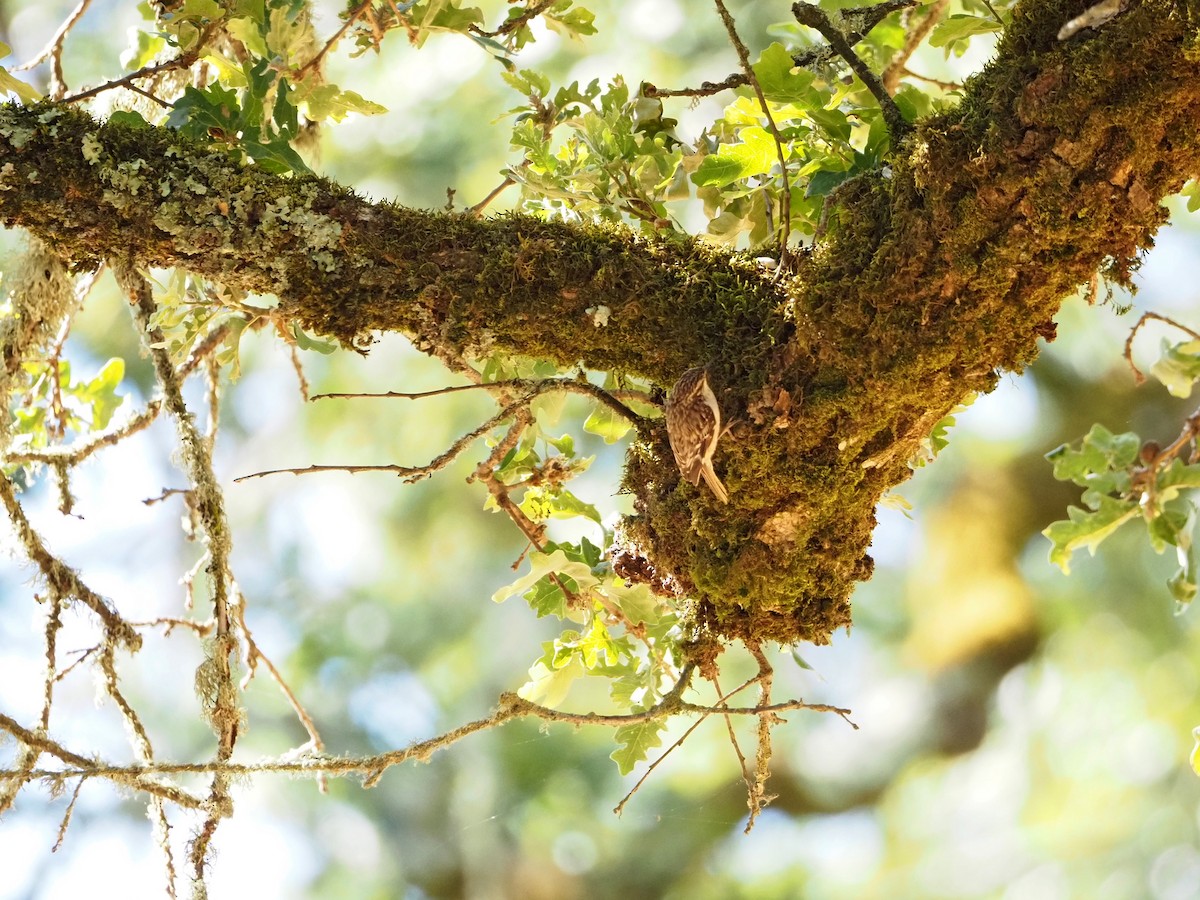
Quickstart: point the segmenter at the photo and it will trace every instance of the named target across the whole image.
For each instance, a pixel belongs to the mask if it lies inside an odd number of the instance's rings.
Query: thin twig
[[[76,572],[51,554],[39,534],[33,529],[18,500],[9,478],[0,472],[0,500],[7,512],[19,540],[27,556],[40,570],[51,590],[62,598],[74,598],[89,608],[103,622],[108,639],[119,642],[131,650],[139,649],[143,640],[105,599],[93,591],[84,583]]]
[[[846,40],[853,46],[862,40],[885,18],[891,13],[918,5],[919,0],[887,0],[881,4],[842,10],[839,14],[844,21],[856,24],[846,34]],[[747,85],[749,81],[745,73],[735,73],[720,82],[703,81],[699,88],[661,89],[651,84],[642,84],[643,95],[651,98],[690,97],[694,98],[711,96],[723,91]],[[824,64],[837,55],[829,46],[811,49],[792,56],[794,68],[813,68]]]
[[[480,201],[466,210],[466,214],[477,217],[480,216],[487,206],[501,193],[517,182],[510,176],[505,176],[504,180],[495,188],[491,191]],[[529,164],[529,160],[524,160],[521,165],[524,166]]]
[[[164,347],[165,341],[161,329],[151,324],[156,307],[149,282],[128,260],[114,263],[115,280],[130,301],[134,318],[151,357],[166,409],[176,421],[183,461],[192,485],[190,494],[206,540],[209,576],[211,583],[215,636],[197,678],[206,705],[205,712],[217,736],[216,761],[225,763],[232,755],[242,715],[233,678],[231,657],[236,648],[229,610],[232,575],[228,558],[232,548],[223,495],[214,473],[208,440],[200,432],[184,400],[181,379]],[[208,860],[208,850],[220,821],[232,812],[228,775],[219,772],[214,775],[206,804],[207,816],[191,844],[190,853],[194,881],[202,885]]]
[[[31,777],[61,780],[81,776],[108,778],[141,790],[151,790],[190,808],[198,808],[200,801],[185,794],[181,801],[168,793],[180,790],[157,782],[132,784],[127,779],[163,775],[215,773],[230,777],[263,773],[304,774],[323,772],[339,776],[368,773],[372,776],[363,785],[371,788],[386,768],[413,760],[426,761],[435,753],[474,733],[504,724],[513,719],[530,716],[546,721],[577,725],[617,727],[657,720],[676,713],[748,715],[803,710],[836,713],[857,729],[856,725],[847,718],[851,711],[826,704],[812,704],[797,700],[775,703],[767,707],[715,708],[668,698],[649,710],[624,714],[566,713],[530,702],[513,693],[501,694],[499,709],[489,717],[466,724],[437,737],[417,742],[404,748],[366,757],[334,757],[278,758],[251,764],[226,762],[170,763],[137,764],[121,766],[90,760],[48,742],[62,752],[52,752],[73,767],[61,770],[32,769]],[[47,742],[16,725],[15,736],[24,741],[24,735],[37,742],[40,750]],[[0,729],[10,730],[11,719],[0,713]],[[0,770],[0,779],[16,777],[18,770]]]
[[[909,68],[905,67],[902,74],[915,79],[935,86],[947,91],[959,91],[963,90],[964,86],[961,82],[947,81],[918,73],[913,71]]]
[[[743,71],[754,91],[773,137],[778,160],[781,167],[782,191],[780,197],[779,272],[790,271],[788,242],[790,235],[790,208],[791,190],[783,139],[772,114],[759,81],[755,75],[750,61],[748,49],[737,33],[735,22],[722,0],[714,0],[723,24],[739,58]]]
[[[101,449],[115,445],[124,439],[143,430],[153,423],[161,409],[161,401],[153,399],[143,411],[132,416],[123,423],[106,431],[75,441],[71,445],[39,449],[22,449],[12,450],[5,454],[6,461],[14,463],[41,463],[49,465],[62,463],[68,466],[75,466]]]
[[[558,0],[538,0],[526,8],[524,12],[508,20],[494,31],[483,31],[472,25],[469,30],[473,33],[483,37],[493,38],[510,34],[526,24],[552,6]]]
[[[137,80],[166,72],[188,68],[197,61],[202,51],[219,26],[220,22],[212,22],[202,31],[195,47],[190,50],[164,62],[146,66],[134,72],[122,77],[62,99],[62,103],[75,103],[92,97],[109,90],[120,87],[127,87]]]
[[[657,767],[676,749],[707,719],[709,714],[704,714],[684,732],[685,733],[648,766],[647,770],[634,786],[622,799],[612,811],[618,816],[622,815],[624,807]],[[724,718],[729,725],[731,738],[742,765],[743,777],[749,787],[749,775],[744,759],[733,735],[732,727],[729,716],[725,713]],[[722,705],[731,697],[756,681],[755,677],[726,695],[719,696],[717,704]],[[719,712],[719,709],[713,709],[713,713]]]
[[[51,64],[50,82],[48,94],[51,100],[60,100],[66,91],[66,87],[61,58],[64,42],[69,32],[83,16],[90,5],[91,0],[81,0],[41,51],[26,63],[14,67],[13,71],[26,71],[49,59]]]
[[[888,64],[882,75],[882,83],[888,94],[894,94],[899,87],[901,78],[905,74],[910,74],[906,68],[908,61],[936,25],[940,22],[949,6],[949,0],[936,0],[926,8],[924,17],[912,28],[907,31],[904,44]]]
[[[364,0],[356,7],[350,11],[342,25],[317,53],[315,56],[293,73],[295,80],[302,80],[309,71],[319,65],[324,57],[340,40],[351,26],[371,7],[373,0]]]
[[[425,466],[409,467],[389,464],[373,465],[315,465],[304,467],[266,470],[237,477],[235,483],[276,474],[289,474],[300,475],[338,471],[353,474],[363,472],[389,472],[403,478],[409,483],[414,483],[446,467],[474,442],[527,405],[536,395],[526,395],[517,402],[505,407],[478,427],[458,439],[444,452]]]
[[[759,715],[755,775],[747,797],[749,816],[743,833],[750,834],[759,815],[776,796],[766,794],[766,784],[770,774],[770,765],[772,757],[772,727],[782,721],[774,710],[770,710],[773,681],[773,670],[758,642],[746,642],[747,648],[758,662],[759,672],[757,679],[760,687],[760,707],[766,708]]]
[[[820,7],[806,2],[798,2],[792,5],[792,12],[798,23],[814,28],[824,36],[833,50],[842,57],[876,99],[889,129],[894,147],[912,129],[879,79],[853,49],[847,38],[833,23]]]
[[[155,795],[188,809],[200,809],[203,801],[181,788],[153,780],[148,776],[166,773],[170,767],[158,762],[123,767],[108,766],[69,750],[45,735],[25,728],[4,713],[0,713],[0,728],[28,747],[55,757],[71,768],[61,771],[32,769],[29,774],[33,778],[49,778],[58,781],[76,777],[103,777],[130,788]],[[20,771],[0,770],[0,781],[20,776]]]
[[[1141,385],[1145,380],[1145,376],[1132,361],[1132,345],[1135,337],[1140,328],[1149,320],[1161,321],[1178,329],[1189,335],[1195,340],[1200,340],[1200,333],[1169,317],[1152,312],[1145,312],[1131,330],[1125,342],[1124,356],[1135,377],[1136,383]]]
[[[244,691],[255,672],[257,665],[260,661],[283,694],[309,736],[310,745],[319,753],[324,753],[325,745],[313,720],[272,661],[260,649],[245,621],[245,600],[239,593],[239,601],[234,608],[242,635],[247,645],[247,673],[241,686]],[[324,773],[319,773],[317,780],[319,792],[328,794],[327,780]]]
[[[56,840],[50,852],[57,852],[63,845],[72,815],[83,785],[86,780],[86,777],[80,777],[73,792],[60,824]]]
[[[570,378],[551,379],[511,379],[452,386],[421,392],[336,392],[313,395],[310,399],[314,401],[325,399],[420,399],[463,391],[476,390],[503,392],[514,390],[528,393],[532,392],[535,397],[545,392],[560,391],[581,394],[592,398],[607,406],[635,427],[640,432],[651,427],[650,421],[636,413],[621,401],[630,400],[652,406],[656,405],[648,394],[638,391],[618,390],[610,391],[586,381]]]

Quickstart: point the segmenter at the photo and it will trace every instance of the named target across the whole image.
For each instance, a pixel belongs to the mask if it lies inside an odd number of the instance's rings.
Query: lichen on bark
[[[643,435],[630,450],[624,485],[636,495],[637,512],[622,531],[660,576],[668,572],[695,598],[698,621],[725,638],[821,642],[850,621],[850,593],[872,570],[867,552],[881,495],[907,478],[909,460],[938,421],[967,395],[992,389],[1001,371],[1018,371],[1036,355],[1038,339],[1054,336],[1053,316],[1063,298],[1099,270],[1125,284],[1165,215],[1158,202],[1200,169],[1200,82],[1190,7],[1157,0],[1140,3],[1099,29],[1061,43],[1055,33],[1083,5],[1053,0],[1020,4],[990,66],[970,81],[956,110],[923,121],[894,152],[888,166],[847,183],[832,198],[828,231],[788,278],[773,278],[750,259],[688,239],[646,240],[610,226],[553,224],[517,214],[486,219],[370,203],[324,178],[275,178],[163,129],[97,122],[79,111],[53,106],[0,108],[0,219],[29,229],[78,269],[115,256],[143,266],[178,266],[242,289],[278,295],[281,312],[307,329],[364,349],[379,331],[401,331],[430,353],[461,358],[500,351],[640,375],[666,387],[688,366],[708,362],[722,403],[737,425],[723,441],[716,464],[733,498],[727,507],[679,480],[663,431]],[[608,322],[597,328],[592,311],[607,308]]]

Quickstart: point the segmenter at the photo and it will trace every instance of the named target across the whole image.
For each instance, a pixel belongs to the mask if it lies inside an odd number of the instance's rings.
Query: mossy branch
[[[1200,169],[1200,66],[1188,49],[1196,41],[1190,18],[1168,0],[1146,0],[1096,31],[1062,43],[1056,33],[1081,8],[1078,0],[1048,0],[1019,5],[990,65],[967,85],[957,109],[919,123],[885,168],[846,182],[831,199],[825,236],[790,277],[773,282],[748,260],[689,241],[646,241],[619,229],[547,223],[519,215],[488,219],[371,203],[324,179],[271,177],[162,129],[98,123],[80,112],[49,106],[0,108],[0,220],[29,228],[77,267],[116,253],[141,266],[177,265],[236,287],[280,296],[280,311],[307,329],[363,348],[377,331],[403,331],[421,348],[449,360],[500,351],[640,375],[665,385],[690,365],[709,360],[721,401],[742,423],[722,441],[716,463],[734,502],[719,511],[678,479],[661,427],[634,443],[625,482],[638,495],[639,514],[624,530],[659,573],[670,573],[697,599],[699,619],[727,638],[822,641],[849,621],[849,592],[873,570],[867,551],[881,494],[909,477],[908,460],[939,421],[967,394],[993,388],[1000,371],[1021,369],[1054,333],[1053,317],[1064,297],[1099,271],[1125,284],[1166,213],[1158,202]],[[607,325],[590,315],[604,306]]]

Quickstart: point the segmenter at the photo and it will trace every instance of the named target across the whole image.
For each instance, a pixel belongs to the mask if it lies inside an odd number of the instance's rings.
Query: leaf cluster
[[[1093,556],[1100,545],[1128,522],[1141,522],[1152,548],[1159,554],[1172,547],[1176,552],[1177,568],[1167,583],[1178,613],[1184,611],[1196,596],[1198,576],[1193,543],[1197,509],[1188,492],[1200,486],[1200,460],[1196,440],[1200,430],[1200,417],[1191,416],[1178,439],[1165,449],[1133,432],[1114,434],[1097,423],[1077,445],[1063,445],[1048,453],[1055,479],[1071,482],[1083,488],[1082,507],[1069,506],[1067,519],[1054,522],[1042,532],[1051,541],[1050,560],[1067,573],[1073,552],[1086,548]],[[1180,343],[1164,342],[1161,356],[1150,371],[1176,396],[1188,396],[1200,374],[1200,340]],[[1186,461],[1178,456],[1190,445],[1192,449]]]

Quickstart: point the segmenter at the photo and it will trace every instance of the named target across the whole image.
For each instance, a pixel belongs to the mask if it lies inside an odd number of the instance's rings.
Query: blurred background
[[[1139,294],[1095,307],[1070,299],[1059,316],[1059,337],[1024,375],[1011,375],[962,415],[942,455],[899,490],[912,509],[881,508],[874,546],[876,576],[855,593],[855,628],[825,647],[776,650],[776,695],[852,707],[857,732],[837,717],[794,712],[777,731],[770,790],[779,797],[746,836],[745,786],[723,722],[711,718],[660,766],[617,817],[611,811],[645,770],[619,777],[610,732],[518,722],[467,739],[423,764],[394,768],[369,792],[353,779],[331,780],[327,797],[310,781],[269,776],[236,785],[236,814],[218,830],[210,896],[272,898],[634,898],[1200,898],[1200,782],[1188,767],[1192,727],[1200,724],[1200,610],[1176,618],[1165,581],[1174,568],[1133,531],[1111,538],[1098,559],[1077,556],[1070,578],[1049,565],[1042,529],[1078,500],[1078,490],[1054,481],[1042,455],[1097,423],[1169,443],[1193,407],[1151,382],[1137,388],[1121,351],[1139,312],[1150,309],[1199,327],[1196,265],[1200,220],[1177,205],[1138,277]],[[483,511],[484,489],[464,483],[483,446],[431,480],[410,487],[385,474],[280,476],[233,484],[232,479],[261,469],[322,463],[424,463],[490,414],[487,400],[462,394],[419,401],[302,401],[289,358],[278,342],[259,332],[243,339],[243,374],[225,397],[217,459],[235,536],[234,565],[255,637],[312,714],[331,753],[356,755],[392,749],[487,715],[501,691],[518,688],[559,623],[535,618],[520,600],[492,604],[491,593],[511,581],[524,542],[505,517]],[[419,53],[393,33],[380,54],[350,60],[348,43],[330,56],[329,78],[389,107],[385,116],[352,119],[325,133],[320,171],[377,199],[419,206],[472,205],[501,182],[510,122],[486,126],[521,99],[499,80],[497,63],[461,37],[432,38]],[[183,538],[179,498],[144,504],[184,483],[167,420],[91,460],[75,474],[76,517],[60,516],[53,487],[43,480],[23,497],[32,520],[56,551],[131,620],[184,615],[181,578],[201,552]],[[164,880],[142,799],[86,783],[61,849],[51,853],[69,797],[31,788],[0,822],[0,899],[93,895],[101,882],[129,897],[161,896]],[[726,77],[737,63],[711,7],[674,0],[592,1],[600,34],[580,45],[547,33],[519,60],[561,83],[615,75],[672,88]],[[138,655],[118,661],[127,695],[146,721],[160,759],[206,760],[214,748],[192,688],[200,651],[192,635],[157,631]],[[32,726],[41,708],[43,615],[30,568],[13,551],[0,558],[0,711]],[[421,391],[452,383],[442,366],[388,336],[368,356],[303,354],[313,391]],[[141,409],[154,387],[123,303],[106,277],[75,324],[68,354],[81,375],[117,355],[128,361],[126,411]],[[121,763],[134,760],[120,717],[82,667],[61,683],[51,735],[68,747]],[[75,87],[112,77],[139,13],[128,3],[96,0],[67,43],[66,78]],[[277,688],[260,671],[244,697],[250,720],[237,752],[246,761],[279,754],[307,739]],[[615,492],[623,451],[580,431],[587,409],[579,403],[563,419],[597,460],[575,491],[611,518],[630,504]],[[0,35],[21,62],[43,47],[73,3],[0,4]],[[730,3],[754,56],[788,15],[786,2]],[[911,66],[932,78],[961,79],[991,52],[987,38],[962,60],[926,50]],[[687,139],[719,112],[720,99],[668,107]],[[69,615],[59,648],[85,648],[95,639],[86,616]],[[1147,369],[1166,329],[1146,327],[1134,356]],[[730,686],[753,673],[746,660],[730,651],[721,677]],[[174,814],[177,865],[197,820]],[[318,33],[332,34],[337,9],[319,5]],[[566,708],[594,709],[597,699],[579,695]],[[15,747],[0,741],[0,764],[12,764]],[[492,208],[517,202],[511,189]]]

